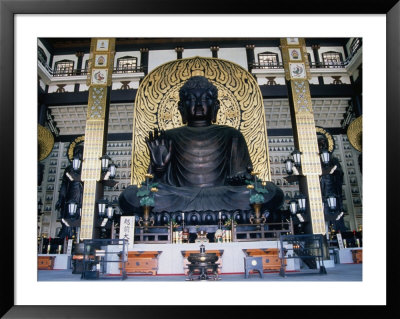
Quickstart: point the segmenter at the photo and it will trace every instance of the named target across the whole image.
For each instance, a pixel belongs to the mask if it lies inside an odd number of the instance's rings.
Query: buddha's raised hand
[[[153,168],[157,171],[164,171],[171,158],[171,154],[172,144],[167,138],[164,130],[158,131],[158,129],[154,129],[154,134],[151,130],[149,133],[149,137],[146,137],[145,140],[150,152],[151,161]]]

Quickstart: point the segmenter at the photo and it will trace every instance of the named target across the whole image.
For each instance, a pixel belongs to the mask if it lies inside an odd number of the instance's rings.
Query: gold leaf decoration
[[[53,148],[54,144],[54,139],[53,135],[50,131],[50,130],[46,128],[39,124],[38,125],[38,160],[41,161],[45,159],[51,152]]]
[[[362,152],[362,116],[361,116],[352,121],[348,128],[347,133],[348,139],[351,144],[357,151]]]
[[[329,152],[333,152],[334,150],[334,140],[331,134],[321,127],[316,126],[316,132],[322,134],[327,139],[328,143],[328,150]]]
[[[178,110],[179,92],[185,81],[196,74],[202,74],[217,87],[220,104],[220,109],[217,115],[217,124],[230,126],[240,130],[244,136],[248,146],[254,170],[259,172],[262,180],[270,180],[270,173],[266,124],[263,99],[257,82],[251,74],[240,66],[229,61],[215,58],[195,57],[191,58],[175,60],[164,64],[156,68],[143,79],[136,96],[133,122],[132,155],[132,164],[131,183],[138,185],[143,181],[150,161],[149,154],[144,138],[155,128],[166,130],[182,126],[181,116]]]
[[[85,136],[83,135],[78,137],[69,145],[68,150],[68,158],[71,162],[73,160],[74,150],[76,146],[77,145],[84,142],[84,140]]]

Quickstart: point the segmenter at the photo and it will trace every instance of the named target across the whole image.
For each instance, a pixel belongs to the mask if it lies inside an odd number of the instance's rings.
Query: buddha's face
[[[199,121],[211,121],[213,107],[216,102],[215,98],[212,95],[211,91],[199,88],[195,88],[188,91],[183,102],[183,106],[186,111],[187,119],[189,123]]]

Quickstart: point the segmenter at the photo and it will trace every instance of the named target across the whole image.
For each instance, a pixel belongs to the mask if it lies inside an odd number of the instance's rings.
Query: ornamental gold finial
[[[205,75],[204,68],[199,62],[195,62],[191,69],[192,76],[203,76]]]

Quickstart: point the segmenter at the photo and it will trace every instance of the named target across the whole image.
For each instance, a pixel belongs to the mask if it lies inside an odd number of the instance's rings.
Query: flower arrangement
[[[179,225],[174,219],[170,219],[172,220],[167,224],[170,226],[172,226],[173,230],[177,229],[179,226]]]
[[[158,191],[157,187],[158,183],[150,183],[150,181],[149,180],[153,178],[153,174],[145,174],[146,180],[141,183],[141,186],[136,195],[140,198],[140,205],[143,206],[149,206],[154,207],[155,202],[153,193]]]
[[[231,229],[234,222],[233,218],[229,218],[225,221],[224,225],[228,231],[229,230]]]
[[[260,204],[264,202],[264,198],[263,194],[267,194],[268,190],[264,187],[266,186],[266,182],[262,181],[257,177],[258,173],[252,171],[251,175],[254,176],[254,181],[248,180],[246,180],[248,190],[249,188],[250,190],[250,199],[249,199],[251,204]],[[256,191],[252,194],[252,190]],[[261,188],[260,186],[261,183]]]

